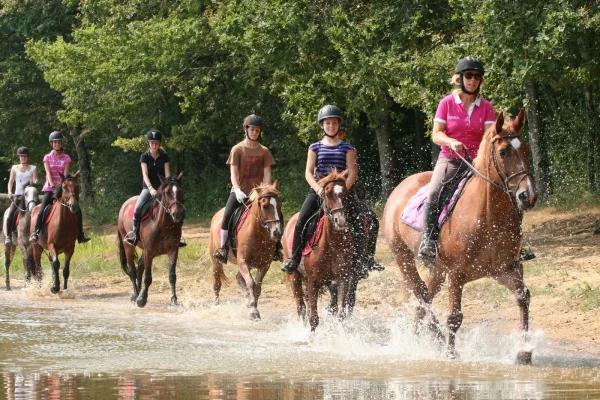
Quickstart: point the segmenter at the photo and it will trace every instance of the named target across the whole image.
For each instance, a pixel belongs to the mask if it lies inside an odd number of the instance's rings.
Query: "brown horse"
[[[130,301],[135,301],[138,307],[143,307],[147,304],[149,286],[152,282],[152,261],[156,256],[168,254],[169,260],[169,280],[171,288],[171,305],[177,305],[176,286],[176,266],[183,222],[186,214],[182,184],[182,173],[176,178],[171,177],[166,179],[161,178],[162,183],[153,200],[150,209],[150,216],[140,222],[138,247],[144,250],[141,257],[138,261],[135,247],[123,244],[123,239],[129,231],[133,229],[131,211],[135,206],[138,195],[126,200],[120,210],[118,218],[118,240],[120,260],[123,272],[131,278],[133,290]],[[142,277],[144,277],[144,285],[142,289]],[[137,270],[135,265],[136,259],[138,263]]]
[[[346,185],[347,171],[340,173],[333,171],[325,177],[321,177],[318,183],[323,189],[322,196],[323,200],[322,207],[326,217],[323,223],[322,232],[317,244],[309,254],[304,257],[304,266],[290,275],[291,284],[296,303],[298,315],[306,321],[306,305],[304,299],[303,283],[306,288],[309,306],[308,314],[311,331],[315,330],[319,322],[319,317],[317,312],[318,294],[329,286],[333,281],[337,281],[338,306],[335,314],[339,320],[344,319],[346,312],[346,304],[349,282],[352,271],[353,245],[351,232],[346,217],[346,208],[348,204],[348,191]],[[291,250],[288,245],[290,236],[293,236],[296,223],[299,214],[295,214],[286,226],[282,240],[284,244],[284,256],[289,257]]]
[[[463,315],[461,310],[462,292],[466,283],[485,277],[491,277],[515,293],[521,314],[521,331],[528,332],[529,292],[524,283],[522,266],[518,261],[522,236],[521,227],[523,212],[533,207],[536,201],[536,193],[532,176],[528,170],[529,148],[519,135],[526,121],[523,108],[516,119],[505,123],[502,112],[485,133],[476,159],[473,164],[475,174],[466,185],[450,217],[440,230],[438,258],[426,284],[420,277],[414,261],[423,235],[402,222],[400,218],[409,200],[419,189],[430,181],[431,172],[425,172],[408,177],[391,193],[384,210],[384,233],[409,290],[418,298],[417,319],[422,322],[426,314],[431,316],[430,305],[447,277],[448,281],[450,315],[447,319],[448,332],[447,349],[449,356],[455,357],[455,335],[462,323]],[[521,351],[518,357],[519,362],[530,362],[531,352]],[[433,316],[430,328],[439,329]]]
[[[39,203],[38,192],[37,188],[33,184],[29,182],[23,185],[23,193],[19,201],[15,204],[17,208],[17,212],[14,217],[19,216],[18,226],[13,231],[12,243],[8,245],[5,244],[5,278],[6,290],[11,290],[9,271],[12,260],[14,256],[17,244],[23,256],[23,261],[26,281],[30,280],[31,268],[28,264],[27,250],[30,244],[28,236],[29,235],[31,220],[31,214],[35,206]],[[4,222],[3,229],[4,237],[6,237],[7,210],[4,215]]]
[[[278,181],[276,180],[273,185],[263,184],[253,189],[250,195],[249,202],[246,206],[249,210],[246,219],[237,234],[236,240],[237,246],[237,260],[231,251],[229,255],[229,260],[238,265],[237,281],[247,302],[247,306],[250,310],[250,319],[260,319],[260,314],[257,308],[257,304],[261,291],[263,279],[270,267],[277,241],[281,239],[283,228],[283,216],[281,210],[281,202],[278,195],[279,191]],[[211,221],[211,232],[209,246],[209,251],[211,259],[211,272],[216,303],[219,304],[219,295],[223,280],[227,281],[222,263],[215,259],[214,255],[215,251],[220,244],[220,230],[224,209],[220,209],[213,217]],[[257,270],[254,279],[251,273],[252,268]]]
[[[59,274],[60,264],[58,256],[64,252],[63,282],[63,290],[67,290],[70,271],[70,261],[74,252],[75,245],[78,234],[78,227],[77,214],[80,188],[77,179],[79,175],[79,170],[73,175],[63,175],[59,173],[61,181],[60,183],[62,191],[50,220],[46,226],[46,234],[42,231],[36,244],[32,244],[28,249],[29,265],[35,265],[35,274],[39,281],[41,277],[41,256],[43,249],[48,250],[52,265],[53,277],[51,292],[57,294],[60,290],[60,281]],[[44,212],[39,205],[34,208],[30,219],[35,221],[39,212]],[[35,227],[33,223],[30,228],[32,234]]]

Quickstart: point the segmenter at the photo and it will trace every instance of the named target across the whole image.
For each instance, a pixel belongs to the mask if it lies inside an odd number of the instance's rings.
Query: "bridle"
[[[459,153],[455,151],[458,156],[477,176],[486,181],[499,190],[509,195],[513,207],[521,216],[522,212],[517,205],[516,192],[522,181],[528,178],[533,178],[533,175],[528,171],[519,153],[517,152],[519,160],[524,167],[522,170],[507,176],[499,166],[499,163],[497,154],[494,150],[494,143],[499,140],[519,138],[521,136],[511,132],[510,134],[499,136],[498,135],[491,139],[490,144],[490,160],[493,161],[495,171],[501,179],[500,183],[496,182],[480,173],[472,164]],[[510,187],[510,181],[520,176],[522,176],[512,190]]]
[[[332,219],[333,217],[333,213],[338,212],[344,212],[344,207],[343,205],[339,207],[333,208],[331,208],[328,206],[326,201],[323,201],[322,206],[324,212],[328,219]],[[341,183],[345,188],[345,181],[341,179],[334,179],[329,182],[326,183],[323,187],[323,192],[325,191],[326,187],[332,184],[337,183]]]
[[[165,204],[165,197],[166,197],[164,193],[169,186],[170,185],[176,186],[179,189],[181,189],[180,185],[176,181],[172,181],[167,184],[162,192],[160,197],[154,199],[165,211],[171,218],[174,218],[174,214],[171,210],[174,205],[180,205],[183,209],[186,214],[187,210],[183,203],[176,199],[169,203],[170,204]]]
[[[65,196],[61,196],[61,199],[58,199],[59,204],[67,208],[72,212],[76,212],[74,210],[75,205],[70,204],[69,201],[71,198],[75,198],[76,203],[74,204],[77,204],[78,200],[78,196],[73,193],[72,193],[65,199],[62,198]],[[65,180],[73,180],[75,179],[69,178],[65,178]],[[63,193],[65,193],[64,186],[62,189]]]
[[[253,215],[261,227],[270,232],[269,228],[269,224],[273,223],[278,224],[282,223],[280,219],[266,219],[262,210],[262,207],[258,206],[258,216],[253,212],[251,208],[253,202],[244,205],[248,212]],[[257,203],[261,200],[266,198],[271,199],[273,198],[278,199],[277,195],[273,193],[267,193],[260,196],[255,199]]]

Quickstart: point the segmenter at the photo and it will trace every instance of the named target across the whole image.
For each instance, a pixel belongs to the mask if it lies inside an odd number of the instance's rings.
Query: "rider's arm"
[[[52,187],[54,187],[55,186],[53,181],[52,179],[52,175],[50,167],[48,162],[44,162],[44,167],[46,174],[46,182]]]
[[[307,162],[305,172],[305,178],[310,186],[315,192],[319,193],[321,188],[318,183],[313,176],[316,165],[317,160],[317,156],[315,152],[309,149],[307,157]]]
[[[356,182],[358,177],[357,174],[357,169],[358,171],[357,165],[356,154],[353,149],[346,153],[346,160],[347,168],[349,172],[346,181],[346,185],[349,190]]]
[[[143,180],[150,192],[153,197],[156,193],[156,189],[154,188],[153,187],[149,178],[148,170],[148,166],[145,162],[141,162],[143,163],[140,163],[142,171],[143,179]]]
[[[435,121],[434,123],[432,137],[432,141],[436,144],[440,146],[446,146],[450,148],[455,151],[462,151],[464,148],[463,144],[459,141],[455,139],[448,137],[445,132],[446,128],[446,124],[441,122]]]
[[[164,168],[165,174],[165,178],[169,178],[171,175],[170,166],[170,162],[166,162]]]
[[[36,184],[38,179],[38,171],[36,167],[33,171],[32,176],[32,182],[30,183]]]
[[[271,166],[268,166],[264,168],[263,175],[263,179],[262,181],[263,183],[271,185],[272,183],[272,170]]]
[[[238,188],[239,188],[241,183],[240,184],[239,177],[239,169],[238,165],[231,164],[230,167],[230,177],[233,189]]]
[[[69,174],[70,168],[71,163],[69,162],[64,164],[64,170],[63,175],[66,176]]]
[[[12,165],[10,172],[10,176],[9,179],[7,192],[9,196],[12,194],[12,188],[15,181],[16,174],[14,165],[13,167]]]

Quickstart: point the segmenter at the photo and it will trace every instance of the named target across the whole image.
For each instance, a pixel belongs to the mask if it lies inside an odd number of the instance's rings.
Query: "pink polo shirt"
[[[476,157],[485,129],[495,121],[495,116],[493,106],[489,101],[478,97],[470,107],[468,111],[464,109],[461,98],[456,94],[451,94],[442,99],[439,105],[435,115],[434,121],[442,123],[446,125],[446,135],[463,143],[466,147],[470,157],[474,159]],[[441,146],[439,158],[458,158],[456,154],[447,146]]]
[[[65,153],[62,153],[59,157],[55,157],[51,152],[44,156],[43,161],[49,165],[52,177],[52,182],[56,185],[60,184],[60,179],[59,172],[64,174],[66,164],[71,163],[71,157]],[[51,187],[47,180],[42,189],[43,192],[51,191]]]

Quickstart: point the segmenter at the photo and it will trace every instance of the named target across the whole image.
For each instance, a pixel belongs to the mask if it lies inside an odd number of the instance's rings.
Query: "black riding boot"
[[[124,240],[124,242],[132,246],[136,246],[138,242],[139,238],[139,217],[138,215],[134,213],[132,220],[133,227],[132,230],[131,234],[127,234],[127,235]]]
[[[85,233],[83,230],[83,221],[81,209],[80,208],[77,212],[78,224],[78,236],[77,240],[79,244],[85,243],[91,240]]]
[[[14,217],[16,209],[12,203],[7,217],[6,233],[5,244],[8,245],[12,244],[12,238],[14,222]]]
[[[438,234],[437,225],[437,221],[439,217],[439,211],[437,206],[429,202],[425,202],[424,219],[423,239],[419,247],[419,251],[418,255],[423,261],[426,267],[433,267],[437,256],[437,243],[436,245]]]
[[[36,219],[34,230],[29,239],[29,242],[33,243],[37,243],[38,240],[43,218],[43,208],[40,208],[39,212]]]

